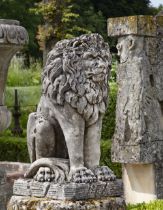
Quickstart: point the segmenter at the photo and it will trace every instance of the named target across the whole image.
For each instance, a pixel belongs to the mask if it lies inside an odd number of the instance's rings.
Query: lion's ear
[[[128,43],[129,50],[133,49],[135,46],[135,39],[132,37],[130,37],[129,40],[129,45]]]
[[[74,42],[73,45],[74,48],[79,47],[82,43],[82,42],[78,40]]]

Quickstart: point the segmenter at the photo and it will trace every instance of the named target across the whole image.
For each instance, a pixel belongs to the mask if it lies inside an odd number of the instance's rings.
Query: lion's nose
[[[103,61],[99,60],[95,63],[95,66],[101,69],[104,69],[105,67],[105,63]]]

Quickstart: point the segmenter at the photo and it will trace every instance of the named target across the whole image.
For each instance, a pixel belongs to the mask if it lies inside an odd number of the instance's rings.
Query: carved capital
[[[29,40],[28,34],[25,28],[19,25],[19,21],[11,20],[0,20],[0,43],[3,44],[11,44],[20,46],[23,45],[27,44]]]

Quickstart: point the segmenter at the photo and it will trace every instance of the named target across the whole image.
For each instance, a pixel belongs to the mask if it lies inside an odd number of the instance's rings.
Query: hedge
[[[101,143],[101,158],[100,163],[101,165],[105,165],[112,169],[117,177],[117,178],[121,178],[122,174],[121,164],[119,163],[113,163],[111,160],[111,141],[109,140],[102,140]]]
[[[19,162],[29,162],[29,158],[27,148],[27,144],[25,138],[21,137],[10,137],[0,136],[0,161],[4,161]]]
[[[117,90],[117,84],[115,83],[110,83],[109,100],[108,108],[107,109],[105,115],[103,119],[102,131],[101,135],[102,133],[102,139],[111,139],[114,133],[115,123],[115,118],[116,106]]]
[[[7,136],[6,132],[2,135],[4,136],[0,135],[0,161],[11,161],[16,162],[14,161],[25,162],[29,162],[29,158],[28,154],[27,147],[26,137],[17,137]],[[118,177],[121,177],[121,168],[120,164],[115,164],[111,162],[111,142],[105,140],[104,142],[102,139],[101,144],[101,165],[106,165],[112,169]]]

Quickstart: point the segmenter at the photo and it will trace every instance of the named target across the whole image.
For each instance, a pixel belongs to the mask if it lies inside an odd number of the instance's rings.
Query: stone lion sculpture
[[[60,158],[58,161],[64,159],[69,159],[70,169],[68,176],[68,180],[76,182],[92,182],[97,179],[106,180],[114,179],[114,174],[108,167],[99,167],[100,155],[100,139],[101,135],[102,119],[106,109],[108,100],[108,81],[111,62],[111,57],[108,44],[104,42],[103,38],[97,34],[81,35],[80,37],[68,40],[64,40],[57,43],[52,51],[48,55],[47,61],[42,76],[42,95],[38,107],[37,112],[30,114],[27,129],[27,134],[28,148],[31,162],[44,158],[41,169],[37,170],[35,176],[36,180],[41,181],[46,180],[45,176],[47,169],[50,165],[44,163],[50,159]],[[52,179],[55,175],[51,172],[51,176],[48,180]],[[25,174],[28,177],[30,173]],[[38,166],[35,162],[34,164]]]

